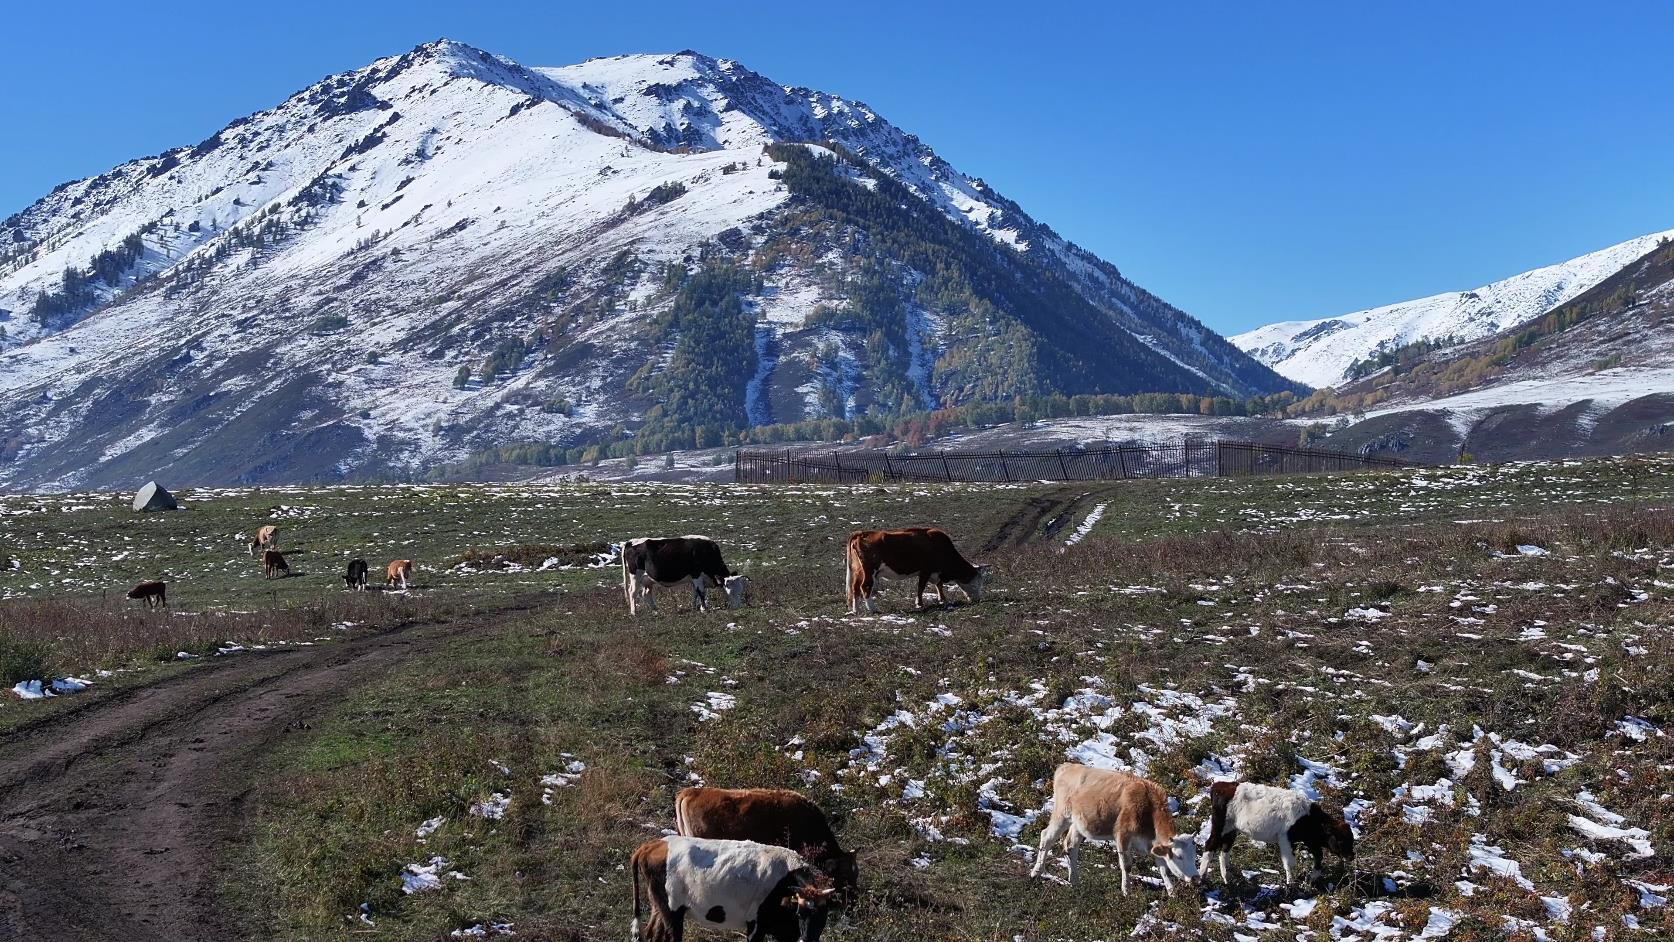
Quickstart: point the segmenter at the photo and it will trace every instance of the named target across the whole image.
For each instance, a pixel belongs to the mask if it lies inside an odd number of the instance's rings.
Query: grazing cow
[[[745,578],[730,570],[725,564],[718,546],[712,539],[700,535],[671,538],[638,538],[626,541],[622,546],[623,586],[631,614],[637,615],[638,602],[642,597],[652,612],[657,612],[655,591],[658,586],[670,587],[689,582],[692,588],[694,610],[708,610],[710,591],[719,588],[724,592],[728,608],[737,608],[742,604],[745,588]]]
[[[962,556],[947,533],[936,528],[910,528],[895,530],[855,531],[847,540],[845,577],[850,613],[854,615],[863,604],[868,612],[875,612],[876,578],[881,575],[897,578],[917,576],[916,606],[922,608],[925,587],[934,582],[941,603],[947,603],[945,581],[956,584],[971,603],[979,600],[989,577],[989,567],[973,565]]]
[[[282,554],[275,550],[265,550],[262,556],[265,578],[270,579],[274,578],[276,574],[289,575],[289,567]]]
[[[126,594],[128,599],[144,600],[148,609],[166,606],[166,583],[159,581],[144,581],[139,583]]]
[[[1193,885],[1199,881],[1196,843],[1192,836],[1177,834],[1164,790],[1156,783],[1122,772],[1066,763],[1057,767],[1053,781],[1053,811],[1041,838],[1031,877],[1039,874],[1045,866],[1051,845],[1061,839],[1068,857],[1071,884],[1078,881],[1079,845],[1084,840],[1113,840],[1121,870],[1123,895],[1128,895],[1128,854],[1150,855],[1156,862],[1165,890],[1172,896],[1175,887],[1170,875]]]
[[[357,558],[349,562],[344,577],[347,588],[359,591],[364,591],[368,583],[368,565],[364,559]]]
[[[859,885],[856,853],[842,851],[824,812],[815,803],[799,793],[783,789],[730,789],[707,787],[683,788],[675,797],[675,830],[682,836],[721,839],[745,840],[791,848],[832,877],[841,898],[850,898]]]
[[[1341,859],[1352,862],[1354,851],[1354,832],[1341,815],[1331,815],[1301,792],[1286,788],[1232,781],[1222,781],[1211,784],[1212,818],[1210,835],[1205,847],[1206,853],[1217,854],[1221,878],[1227,882],[1227,853],[1240,831],[1258,843],[1277,845],[1287,884],[1293,883],[1294,848],[1299,845],[1307,848],[1314,859],[1314,872],[1319,872],[1323,861],[1323,849],[1328,848]]]
[[[407,559],[401,559],[390,562],[386,568],[386,588],[399,583],[401,590],[408,589],[413,566],[412,561]]]
[[[648,841],[633,852],[630,859],[634,898],[630,942],[645,938],[683,940],[685,917],[692,913],[706,928],[745,932],[747,942],[759,942],[770,937],[781,942],[818,942],[826,924],[832,890],[798,854],[786,848],[752,842],[671,836]],[[641,885],[651,904],[646,935],[641,936]]]
[[[279,527],[271,524],[258,528],[249,543],[250,554],[254,558],[258,557],[260,552],[277,548]]]

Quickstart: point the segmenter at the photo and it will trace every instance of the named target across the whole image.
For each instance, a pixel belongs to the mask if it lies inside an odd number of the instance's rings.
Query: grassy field
[[[472,618],[535,595],[544,601],[487,637],[477,635],[344,694],[332,716],[281,739],[253,775],[246,838],[228,853],[226,896],[256,937],[429,939],[509,923],[519,939],[620,939],[627,929],[627,852],[670,824],[673,792],[688,783],[800,787],[827,808],[861,858],[864,895],[828,936],[837,940],[1203,938],[1667,938],[1674,754],[1664,730],[1674,708],[1674,462],[1631,459],[1304,478],[1066,486],[758,489],[624,486],[339,488],[188,492],[181,514],[133,516],[111,496],[0,497],[0,648],[34,653],[47,673],[142,667],[141,678],[178,654],[376,629],[398,620]],[[1080,888],[1026,878],[1054,764],[1069,759],[1136,769],[1165,784],[1188,831],[1205,820],[1207,782],[1223,775],[1298,786],[1349,812],[1360,835],[1359,876],[1334,869],[1308,888],[1282,889],[1275,854],[1242,844],[1234,857],[1247,878],[1165,900],[1148,869],[1135,896],[1120,896],[1113,854],[1089,851]],[[886,588],[882,616],[842,614],[840,539],[858,525],[941,524],[1000,579],[983,603],[913,612],[901,585]],[[739,611],[628,617],[615,571],[588,567],[590,547],[633,535],[685,531],[715,535],[753,582],[750,606]],[[337,572],[354,556],[418,560],[412,593],[343,594]],[[267,584],[237,535],[277,521],[298,576]],[[123,613],[116,589],[156,576],[172,580],[173,613]],[[0,722],[44,707],[12,701],[0,708]],[[433,873],[439,888],[407,894],[402,876],[420,883]]]

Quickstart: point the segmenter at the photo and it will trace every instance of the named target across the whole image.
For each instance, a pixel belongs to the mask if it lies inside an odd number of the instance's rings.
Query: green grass
[[[261,495],[186,495],[199,508],[142,529],[141,565],[237,556],[226,536],[271,504],[319,507],[290,537],[321,557],[409,555],[426,565],[467,555],[467,547],[584,544],[646,533],[710,532],[753,580],[748,608],[697,615],[680,599],[658,616],[628,617],[614,572],[421,569],[417,598],[435,617],[480,619],[486,627],[345,695],[331,715],[284,738],[253,773],[246,834],[228,861],[228,900],[256,937],[323,940],[359,930],[394,939],[433,939],[478,922],[512,921],[521,939],[620,939],[627,924],[626,854],[670,824],[673,793],[688,782],[799,787],[826,808],[862,862],[864,896],[828,937],[843,940],[1197,938],[1290,938],[1344,916],[1417,933],[1437,906],[1461,914],[1453,938],[1499,938],[1508,913],[1560,940],[1622,930],[1623,914],[1666,933],[1667,909],[1643,909],[1625,879],[1669,883],[1666,863],[1630,858],[1618,842],[1586,842],[1567,826],[1583,788],[1666,851],[1674,835],[1664,796],[1674,787],[1670,738],[1625,739],[1618,721],[1640,716],[1663,728],[1674,713],[1672,462],[1627,460],[1325,477],[1065,486],[735,489],[614,486],[324,489]],[[1331,807],[1356,802],[1363,870],[1396,882],[1394,897],[1331,881],[1306,920],[1289,920],[1271,871],[1214,898],[1164,898],[1150,885],[1123,899],[1109,851],[1089,849],[1081,888],[1024,879],[1039,821],[1001,838],[994,824],[1043,807],[1052,766],[1080,747],[1142,767],[1182,802],[1182,827],[1198,827],[1207,783],[1219,770],[1283,784],[1315,762],[1332,769],[1317,785]],[[843,615],[840,539],[857,525],[940,524],[1000,576],[981,604],[913,613],[901,584],[886,585],[882,617]],[[266,587],[219,563],[181,581],[190,605],[235,607]],[[439,854],[465,876],[432,893],[402,894],[399,872]],[[112,539],[137,525],[110,511],[60,511],[73,539]],[[1476,837],[1517,859],[1536,893],[1470,866]],[[278,586],[301,609],[341,596],[322,575]],[[1451,803],[1396,798],[1395,789],[1446,778]],[[1084,543],[1060,553],[1063,538],[1100,502],[1105,513]],[[493,616],[502,601],[534,590],[551,600],[523,613]],[[1241,844],[1234,860],[1248,870],[1276,870],[1273,854]],[[511,798],[505,818],[490,822],[469,809],[497,791]],[[1539,896],[1567,897],[1577,912],[1569,926],[1550,919]],[[703,720],[710,692],[736,696],[736,706]],[[540,784],[575,761],[586,767],[568,786]],[[977,552],[1003,529],[1025,542]],[[1072,501],[1074,510],[1049,540],[1040,531]],[[1460,776],[1449,760],[1475,749],[1475,767]],[[1494,761],[1520,780],[1509,792],[1494,778]],[[1250,925],[1251,912],[1286,928],[1278,935]],[[1513,742],[1554,750],[1529,760]],[[1425,806],[1428,820],[1409,822],[1405,806]],[[1420,747],[1444,723],[1443,747]],[[1392,716],[1419,729],[1391,733]]]

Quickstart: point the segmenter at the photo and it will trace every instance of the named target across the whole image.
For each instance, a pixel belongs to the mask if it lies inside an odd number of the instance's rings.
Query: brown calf
[[[1171,875],[1189,883],[1198,882],[1197,847],[1192,836],[1177,834],[1164,790],[1157,784],[1120,771],[1098,769],[1067,762],[1056,769],[1053,782],[1053,811],[1040,841],[1031,876],[1038,875],[1045,866],[1051,845],[1061,839],[1068,856],[1071,884],[1078,881],[1079,845],[1085,839],[1114,841],[1121,870],[1123,895],[1128,895],[1128,854],[1149,855],[1155,860],[1166,891],[1172,896],[1174,888]]]
[[[148,609],[166,606],[166,583],[159,581],[142,581],[127,592],[128,599],[144,600]]]
[[[262,559],[265,578],[270,579],[274,578],[278,575],[289,575],[288,565],[283,556],[277,550],[265,550],[262,555]]]
[[[791,848],[830,876],[842,898],[850,898],[859,885],[856,853],[842,851],[824,812],[815,803],[799,793],[783,789],[731,789],[689,786],[678,793],[675,800],[675,828],[678,834],[692,837],[745,840]]]
[[[248,544],[252,558],[256,558],[262,550],[276,549],[279,529],[277,525],[264,525],[256,530],[255,534]]]
[[[988,578],[988,567],[973,565],[962,556],[947,533],[937,528],[909,528],[896,530],[855,531],[848,537],[846,555],[846,586],[850,614],[856,613],[862,605],[870,612],[875,610],[876,577],[880,574],[895,577],[917,577],[916,606],[922,608],[924,590],[931,582],[936,585],[940,602],[946,603],[945,582],[952,581],[972,603],[979,600]]]
[[[401,589],[407,590],[413,566],[411,560],[403,559],[390,562],[386,568],[386,588],[399,583]]]

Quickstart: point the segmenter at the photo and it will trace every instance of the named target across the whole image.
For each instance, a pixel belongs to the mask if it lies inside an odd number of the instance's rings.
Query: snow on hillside
[[[1562,263],[1529,271],[1470,291],[1452,292],[1323,319],[1274,323],[1229,338],[1232,343],[1288,378],[1317,387],[1337,386],[1346,381],[1349,366],[1378,352],[1420,341],[1454,337],[1459,343],[1482,338],[1532,319],[1588,290],[1654,248],[1661,239],[1674,238],[1674,229],[1637,238]]]
[[[1233,395],[1275,390],[1283,382],[1184,314],[1154,298],[858,102],[774,83],[734,62],[690,53],[624,56],[538,70],[445,39],[325,80],[202,141],[62,186],[0,226],[0,486],[112,485],[168,471],[191,482],[317,480],[352,475],[413,475],[506,442],[577,444],[640,421],[651,407],[630,378],[668,369],[674,343],[647,326],[674,301],[664,273],[717,245],[743,259],[770,237],[789,196],[764,143],[833,141],[994,244],[1036,256],[1145,345]],[[815,309],[846,304],[844,273],[854,246],[833,244],[761,269],[744,309],[756,315],[757,372],[744,393],[751,422],[788,422],[819,415],[821,381],[851,399],[850,365],[866,362],[865,338],[806,324]],[[951,313],[907,303],[906,352],[913,393],[927,406]],[[483,363],[507,348],[506,369],[479,376]],[[902,271],[908,289],[924,274]]]

